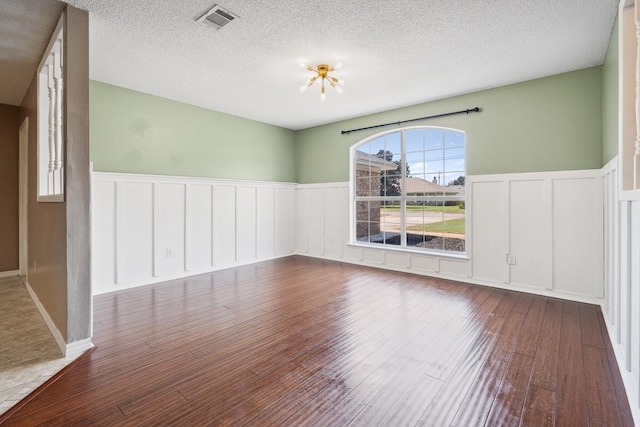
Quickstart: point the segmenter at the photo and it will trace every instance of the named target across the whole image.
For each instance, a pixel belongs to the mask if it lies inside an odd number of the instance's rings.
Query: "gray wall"
[[[91,184],[89,150],[89,20],[87,12],[67,6],[67,44],[66,93],[65,103],[66,119],[66,144],[65,148],[66,188],[67,262],[67,342],[70,343],[90,337],[91,331],[91,231],[90,200]]]
[[[65,82],[64,127],[65,151],[64,155],[65,183],[65,203],[43,203],[36,200],[37,164],[37,81],[33,79],[21,106],[20,123],[29,116],[28,168],[28,264],[27,280],[53,322],[67,343],[89,338],[91,321],[90,244],[90,197],[88,111],[88,13],[66,5],[65,54]]]

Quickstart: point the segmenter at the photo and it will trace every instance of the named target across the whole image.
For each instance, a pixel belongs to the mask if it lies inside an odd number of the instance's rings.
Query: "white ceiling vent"
[[[199,18],[198,17],[197,22],[201,22],[210,26],[217,30],[236,19],[240,17],[228,11],[217,5],[214,5],[214,7]]]

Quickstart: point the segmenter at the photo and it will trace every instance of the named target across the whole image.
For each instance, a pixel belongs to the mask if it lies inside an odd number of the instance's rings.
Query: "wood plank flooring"
[[[4,422],[8,425],[159,425],[184,426],[216,425],[421,426],[633,426],[633,421],[599,307],[510,291],[296,256],[95,297],[94,302],[94,342],[98,348]]]

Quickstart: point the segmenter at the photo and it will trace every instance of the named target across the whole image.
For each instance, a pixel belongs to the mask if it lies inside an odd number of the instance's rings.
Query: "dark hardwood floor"
[[[95,297],[94,341],[98,348],[5,421],[7,425],[149,425],[194,426],[206,425],[433,426],[546,426],[633,426],[633,421],[599,307],[533,295],[296,256]]]

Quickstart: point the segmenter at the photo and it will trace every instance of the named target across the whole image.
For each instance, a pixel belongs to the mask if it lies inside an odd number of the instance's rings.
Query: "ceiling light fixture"
[[[343,65],[339,63],[332,67],[326,64],[320,64],[315,68],[309,65],[300,62],[300,67],[316,73],[316,74],[307,81],[307,83],[300,87],[300,91],[303,92],[309,87],[311,87],[319,78],[321,81],[321,100],[326,101],[325,88],[325,80],[341,94],[344,81],[329,74]]]

